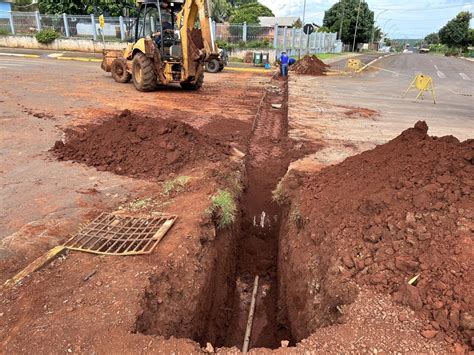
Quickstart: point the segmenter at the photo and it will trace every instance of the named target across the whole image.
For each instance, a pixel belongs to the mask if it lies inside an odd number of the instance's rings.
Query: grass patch
[[[342,54],[336,53],[319,53],[321,54],[316,54],[317,57],[322,60],[327,59],[335,58],[340,56]]]
[[[273,201],[281,205],[286,201],[287,197],[286,193],[283,191],[282,180],[280,180],[277,185],[277,186],[272,192],[272,197]]]
[[[165,181],[163,188],[163,194],[165,195],[169,195],[172,193],[181,191],[188,182],[189,182],[190,178],[187,176],[180,176],[174,179]]]
[[[220,228],[224,228],[228,226],[234,222],[235,218],[235,214],[237,209],[235,201],[232,194],[230,192],[223,190],[219,190],[216,194],[211,197],[212,204],[209,211],[211,215],[217,216],[219,220],[218,227]]]
[[[230,57],[229,58],[229,62],[233,62],[242,63],[245,61],[241,58],[232,56]]]

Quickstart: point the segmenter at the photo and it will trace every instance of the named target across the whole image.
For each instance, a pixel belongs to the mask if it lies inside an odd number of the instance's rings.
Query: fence
[[[53,29],[65,37],[99,40],[103,37],[108,40],[125,41],[133,35],[134,18],[121,17],[106,17],[104,29],[100,28],[97,18],[93,15],[43,15],[38,12],[0,12],[0,32],[23,35],[33,34],[42,29]],[[253,45],[264,44],[279,51],[286,50],[290,55],[297,54],[332,52],[340,51],[336,39],[336,33],[321,33],[317,32],[306,36],[301,29],[274,26],[270,27],[242,24],[225,24],[213,22],[212,28],[215,39],[233,43],[264,42]]]

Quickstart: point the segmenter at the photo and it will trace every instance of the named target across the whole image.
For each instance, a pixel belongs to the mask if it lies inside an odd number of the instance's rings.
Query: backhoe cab
[[[116,82],[125,83],[132,79],[137,90],[144,91],[154,91],[161,85],[166,85],[170,83],[179,83],[184,89],[197,90],[202,86],[204,78],[204,64],[219,57],[212,38],[209,17],[209,11],[206,0],[144,0],[141,4],[135,22],[134,37],[124,51],[110,50],[104,50],[102,69],[111,73]]]

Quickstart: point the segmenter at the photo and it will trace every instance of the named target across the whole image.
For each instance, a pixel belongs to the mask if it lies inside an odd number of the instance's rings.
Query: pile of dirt
[[[473,263],[474,257],[473,233],[474,227],[473,193],[474,183],[474,139],[462,142],[451,136],[439,138],[427,136],[428,126],[423,122],[419,122],[391,141],[312,175],[297,173],[285,180],[284,185],[291,202],[287,234],[298,234],[298,239],[287,237],[290,241],[283,251],[289,265],[285,278],[297,280],[303,269],[316,277],[310,282],[318,286],[308,285],[308,279],[296,282],[291,286],[298,295],[308,292],[314,296],[318,304],[326,302],[324,307],[308,306],[308,315],[300,311],[292,323],[311,327],[314,319],[324,319],[329,312],[338,313],[334,306],[352,303],[355,289],[350,285],[364,285],[378,292],[391,294],[395,300],[412,308],[427,323],[421,334],[426,338],[434,338],[453,344],[458,350],[461,345],[472,348],[474,339],[474,302],[472,288],[474,281]],[[324,256],[314,261],[314,255]],[[322,313],[315,315],[315,309]]]
[[[96,167],[99,171],[109,171],[122,175],[158,178],[163,175],[177,172],[186,165],[205,160],[215,162],[228,159],[230,152],[230,146],[200,133],[192,127],[180,121],[164,120],[158,117],[149,117],[137,115],[125,110],[119,115],[113,117],[99,124],[92,124],[66,130],[65,142],[57,140],[52,150],[59,160],[70,160]]]
[[[298,74],[302,74],[318,76],[323,75],[327,72],[329,66],[322,61],[314,55],[313,56],[307,55],[301,59],[296,62],[290,69],[292,71]]]

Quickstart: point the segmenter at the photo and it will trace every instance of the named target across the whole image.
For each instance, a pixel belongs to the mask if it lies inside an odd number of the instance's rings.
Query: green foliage
[[[211,197],[212,204],[209,212],[213,215],[217,215],[219,219],[218,228],[224,228],[228,226],[234,222],[235,218],[235,214],[237,209],[236,204],[232,195],[230,192],[223,190],[219,190],[216,194]]]
[[[342,22],[343,26],[342,31],[342,41],[347,44],[352,44],[356,23],[359,4],[360,3],[360,13],[358,25],[358,29],[356,39],[356,44],[370,41],[374,24],[374,13],[369,8],[366,2],[359,2],[359,0],[344,0],[342,3],[338,2],[332,6],[329,10],[325,11],[323,26],[329,28],[331,32],[339,32],[342,16],[342,9],[344,6],[344,18]]]
[[[274,16],[273,12],[269,8],[258,2],[254,1],[249,3],[244,4],[234,9],[231,17],[229,22],[236,24],[242,24],[245,22],[248,24],[258,24],[259,22],[258,17],[265,16]]]
[[[222,22],[226,21],[229,17],[232,11],[232,5],[226,0],[211,0],[211,9],[212,7],[211,15],[212,19],[217,22]]]
[[[263,38],[265,39],[261,40],[258,39],[245,42],[244,41],[240,41],[237,43],[231,43],[224,40],[216,40],[217,45],[220,49],[224,49],[227,51],[232,52],[232,50],[237,49],[257,49],[272,48],[272,44],[268,38]]]
[[[163,194],[165,195],[169,195],[174,192],[178,192],[182,190],[187,183],[189,182],[190,178],[187,176],[180,176],[174,179],[165,181],[163,188]]]
[[[98,15],[103,14],[110,16],[122,16],[124,8],[135,8],[135,2],[132,0],[88,0],[84,1],[76,0],[39,0],[38,4],[40,12],[47,14],[60,14],[65,13],[74,15],[89,14],[94,14]]]
[[[465,48],[469,45],[469,25],[472,15],[470,12],[465,11],[459,13],[456,17],[448,22],[439,32],[439,38],[441,43],[444,44],[453,49],[457,49],[460,51]]]
[[[438,33],[432,33],[428,35],[424,38],[424,41],[425,43],[430,45],[434,44],[434,45],[438,44],[440,40],[439,37]]]
[[[469,29],[468,40],[468,46],[473,47],[474,47],[474,29],[472,28]]]
[[[448,47],[444,45],[437,43],[439,44],[432,44],[429,46],[430,50],[430,52],[435,53],[441,53],[443,54],[447,52],[448,51]]]
[[[324,32],[322,33],[327,32],[325,33],[330,32],[332,31],[327,27],[323,26],[322,26],[316,31],[319,32]]]
[[[38,42],[44,44],[48,44],[52,42],[56,39],[60,37],[59,33],[52,29],[43,29],[36,33],[35,37]]]
[[[5,28],[1,28],[0,31],[0,36],[5,36],[10,34],[10,31],[9,30]]]

